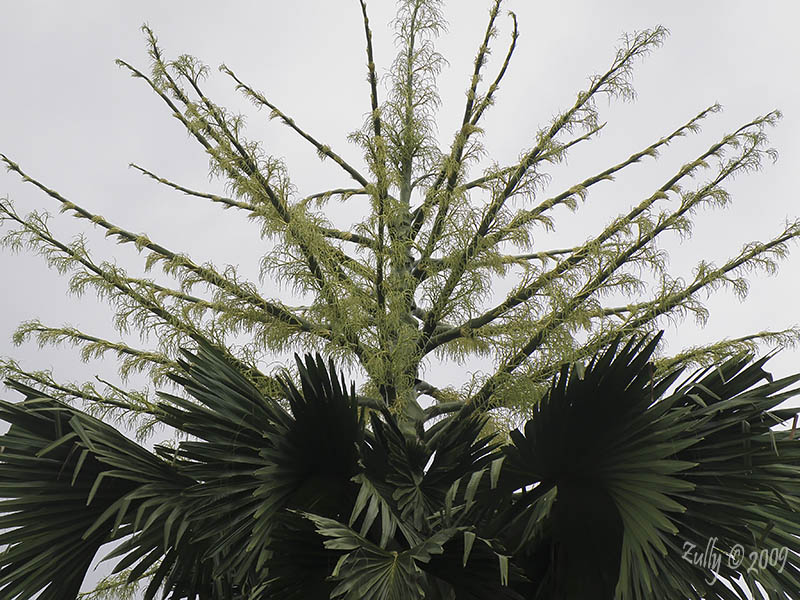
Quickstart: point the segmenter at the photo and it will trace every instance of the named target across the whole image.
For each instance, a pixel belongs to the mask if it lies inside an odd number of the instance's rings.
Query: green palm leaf
[[[43,600],[75,596],[90,564],[102,544],[129,536],[143,519],[150,521],[155,506],[147,502],[155,497],[168,505],[192,482],[175,471],[170,465],[139,446],[105,423],[25,386],[10,382],[27,399],[15,405],[0,400],[0,418],[12,424],[1,440],[0,484],[5,499],[0,506],[4,531],[0,536],[0,543],[9,545],[0,556],[0,589],[6,598],[29,598],[39,591]],[[158,539],[163,543],[164,536],[161,532]]]
[[[774,426],[795,414],[778,406],[798,392],[789,388],[800,375],[772,381],[759,362],[742,355],[694,376],[672,390],[680,372],[654,378],[650,362],[659,337],[613,344],[584,366],[565,364],[523,428],[510,432],[511,444],[483,435],[485,416],[460,410],[423,433],[386,408],[371,412],[368,427],[359,413],[355,392],[320,356],[298,359],[299,384],[282,379],[283,399],[264,396],[218,348],[206,343],[185,354],[171,378],[186,390],[186,397],[161,393],[160,420],[189,436],[175,448],[158,446],[154,455],[104,423],[24,385],[11,383],[26,399],[16,404],[0,401],[0,417],[12,426],[0,440],[0,485],[4,551],[0,555],[0,593],[11,599],[74,597],[99,547],[110,541],[118,544],[106,558],[131,580],[147,577],[146,597],[224,600],[428,599],[441,600],[553,600],[668,598],[740,599],[778,596],[778,590],[800,589],[800,484],[800,445]],[[685,559],[686,543],[701,547],[715,539],[715,550],[786,548],[784,568],[751,569],[722,562],[714,573],[732,586],[709,580],[709,569]]]
[[[276,553],[273,528],[278,514],[286,509],[315,510],[322,514],[339,517],[349,514],[358,487],[351,481],[357,470],[357,442],[361,439],[363,426],[358,416],[354,388],[348,392],[343,381],[338,381],[332,365],[327,368],[320,357],[297,361],[301,377],[301,390],[284,378],[283,387],[291,411],[287,411],[274,399],[266,398],[231,365],[222,353],[211,345],[202,345],[196,354],[184,353],[189,362],[181,362],[185,375],[175,375],[172,379],[183,386],[195,401],[162,394],[165,422],[195,437],[196,441],[182,442],[176,454],[178,468],[198,480],[199,484],[186,492],[197,504],[190,517],[210,546],[204,558],[213,562],[216,577],[233,571],[235,579],[257,583],[263,580],[266,560]]]

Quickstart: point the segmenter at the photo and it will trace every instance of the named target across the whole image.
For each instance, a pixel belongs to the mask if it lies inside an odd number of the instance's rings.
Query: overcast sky
[[[0,150],[52,189],[129,230],[146,231],[151,238],[202,261],[237,264],[254,277],[264,246],[255,228],[239,216],[161,187],[126,166],[132,161],[189,187],[222,192],[221,183],[208,180],[206,156],[148,87],[114,65],[118,57],[146,70],[149,64],[139,26],[145,21],[155,30],[167,55],[194,54],[213,68],[207,91],[218,103],[249,115],[249,137],[262,140],[268,153],[285,158],[299,195],[350,184],[345,174],[284,127],[252,109],[215,67],[224,62],[253,87],[261,90],[308,131],[360,166],[360,153],[345,137],[361,125],[369,106],[362,27],[358,1],[230,2],[186,1],[121,3],[104,1],[4,3],[0,29]],[[587,207],[575,214],[557,212],[555,246],[562,240],[578,241],[655,189],[680,166],[741,124],[778,107],[786,116],[769,137],[782,155],[778,163],[728,185],[734,203],[727,209],[701,213],[691,241],[669,240],[673,274],[692,278],[692,266],[701,258],[721,263],[747,242],[777,235],[786,220],[800,217],[795,180],[800,160],[798,4],[786,1],[706,1],[644,2],[636,0],[543,2],[509,0],[503,5],[518,14],[521,34],[515,59],[484,125],[488,154],[501,164],[511,163],[555,113],[570,106],[590,75],[608,68],[621,33],[662,24],[672,32],[664,47],[637,64],[633,83],[639,95],[635,103],[600,102],[601,121],[609,121],[600,138],[575,150],[567,164],[553,170],[554,190],[582,180],[666,135],[713,102],[720,102],[726,111],[707,120],[701,133],[671,145],[657,162],[646,162],[589,196]],[[14,349],[9,338],[20,321],[36,317],[49,325],[71,324],[91,333],[114,338],[109,309],[92,297],[68,298],[65,279],[49,269],[39,257],[0,252],[0,271],[5,290],[0,299],[0,355],[13,355],[28,369],[52,367],[64,380],[85,380],[109,367],[79,364],[71,350],[39,350],[33,343]],[[800,253],[795,243],[776,277],[754,274],[749,298],[744,304],[725,291],[708,300],[712,318],[703,330],[691,320],[666,330],[670,350],[767,329],[781,329],[798,324]],[[443,105],[439,117],[439,136],[448,145],[460,117],[473,57],[484,31],[489,2],[469,0],[445,6],[449,29],[438,45],[449,62],[439,80]],[[378,68],[384,73],[395,54],[389,22],[395,10],[391,1],[373,1],[369,8],[374,31]],[[0,195],[12,197],[20,213],[36,208],[58,212],[52,201],[13,174],[0,174]],[[786,350],[769,363],[776,376],[800,370],[800,350]],[[135,265],[135,252],[93,237],[96,256],[116,254],[124,265]],[[508,41],[511,20],[503,16],[489,73],[494,72]],[[63,216],[52,227],[66,238],[87,228]],[[441,385],[461,377],[460,373],[439,370],[428,377]]]

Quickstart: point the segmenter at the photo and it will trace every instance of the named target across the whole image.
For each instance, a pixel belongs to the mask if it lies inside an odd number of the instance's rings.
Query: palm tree
[[[168,60],[151,29],[144,26],[151,70],[118,63],[150,89],[210,157],[211,172],[227,184],[228,197],[187,187],[142,167],[132,166],[166,187],[249,215],[271,247],[260,262],[267,284],[250,283],[233,265],[222,269],[72,201],[1,153],[0,162],[70,213],[145,254],[145,270],[159,265],[164,281],[136,275],[90,251],[85,237],[60,241],[43,213],[20,214],[10,200],[0,199],[1,246],[32,249],[70,280],[72,292],[95,291],[112,305],[122,341],[30,320],[20,326],[14,340],[79,344],[86,359],[111,352],[119,358],[122,376],[144,370],[158,386],[167,378],[178,387],[158,394],[59,382],[47,371],[27,371],[14,361],[0,358],[0,377],[26,398],[18,403],[0,402],[0,418],[11,425],[0,443],[0,600],[123,600],[143,585],[144,598],[220,600],[303,599],[386,600],[587,599],[800,597],[798,451],[792,433],[772,429],[795,414],[779,407],[800,375],[773,381],[748,351],[760,341],[784,343],[800,340],[800,329],[756,333],[653,360],[659,337],[623,340],[657,330],[660,319],[707,313],[697,296],[727,286],[744,296],[749,269],[772,270],[800,231],[799,220],[763,243],[750,243],[718,268],[701,261],[691,281],[669,275],[658,241],[671,232],[689,236],[696,211],[730,201],[724,184],[775,156],[764,132],[781,117],[777,110],[755,118],[713,143],[575,247],[545,249],[533,244],[539,226],[550,228],[558,207],[575,208],[614,175],[664,150],[720,109],[715,103],[652,143],[563,189],[546,188],[551,172],[573,148],[600,134],[599,97],[630,99],[632,64],[661,44],[667,33],[661,26],[625,36],[608,69],[593,76],[571,105],[531,132],[530,145],[513,164],[491,164],[475,178],[483,153],[482,128],[515,51],[519,31],[512,13],[510,40],[493,76],[487,78],[502,0],[491,0],[486,29],[474,60],[461,120],[450,147],[440,147],[436,129],[437,77],[444,60],[433,43],[444,27],[440,0],[398,0],[397,51],[384,93],[379,83],[366,0],[361,0],[369,92],[368,117],[350,137],[364,154],[361,166],[324,144],[228,67],[220,68],[246,97],[302,137],[355,182],[300,198],[283,161],[246,136],[241,117],[206,95],[207,66],[187,54]],[[436,387],[422,378],[431,361],[489,357],[493,369],[461,389]],[[160,423],[178,432],[181,440],[145,448],[97,417],[109,408],[133,425]],[[367,379],[359,392],[318,355],[297,359],[297,377],[261,372],[265,362],[287,351],[318,351]],[[318,207],[334,199],[366,199],[367,216],[343,230]],[[115,573],[90,594],[78,593],[87,571],[98,555],[112,562]],[[717,363],[678,385],[682,366]],[[498,275],[515,277],[508,295],[492,296]],[[156,346],[133,347],[124,340],[135,330]],[[525,422],[505,428],[498,408]],[[302,298],[276,293],[287,282]],[[85,399],[86,413],[69,403]],[[423,409],[421,395],[436,402]]]
[[[773,381],[760,360],[741,354],[678,383],[681,370],[654,377],[651,358],[661,334],[651,338],[616,342],[586,364],[564,365],[527,422],[504,437],[486,433],[487,415],[468,406],[441,419],[431,409],[409,427],[388,406],[364,407],[334,365],[317,356],[297,357],[299,383],[283,376],[280,394],[269,396],[258,390],[220,348],[205,342],[194,353],[184,349],[179,371],[169,376],[187,395],[161,394],[152,416],[186,435],[180,443],[145,449],[106,423],[17,381],[7,383],[26,397],[18,403],[0,402],[0,416],[11,428],[0,439],[1,522],[0,588],[3,599],[75,599],[88,568],[103,544],[115,543],[107,558],[114,561],[119,585],[107,584],[117,598],[146,582],[145,598],[411,600],[678,598],[800,598],[800,484],[800,449],[791,431],[773,429],[796,411],[776,407],[800,390],[787,390],[800,375]]]

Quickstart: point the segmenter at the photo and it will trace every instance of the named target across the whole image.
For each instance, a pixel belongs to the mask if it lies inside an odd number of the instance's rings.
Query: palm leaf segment
[[[0,543],[8,546],[0,557],[0,594],[4,598],[31,598],[41,590],[40,600],[62,600],[76,595],[92,560],[102,544],[129,536],[136,531],[141,544],[156,538],[162,556],[164,546],[181,550],[183,565],[192,559],[185,546],[167,541],[180,538],[180,531],[157,529],[166,521],[173,522],[181,506],[181,492],[192,482],[162,461],[106,424],[23,385],[10,383],[27,398],[16,405],[0,401],[0,416],[12,426],[0,439],[1,450],[0,479],[4,499],[0,505],[3,512]]]
[[[765,384],[764,361],[742,356],[700,373],[667,395],[679,372],[653,380],[649,361],[658,339],[610,346],[587,366],[565,366],[524,427],[512,432],[509,445],[482,434],[486,419],[465,409],[423,432],[399,422],[390,410],[372,410],[368,419],[336,371],[319,358],[298,359],[299,385],[284,379],[284,400],[264,397],[215,346],[205,345],[185,355],[172,379],[186,390],[186,397],[161,393],[160,420],[189,436],[174,449],[162,445],[150,453],[104,423],[23,385],[10,383],[27,398],[16,404],[0,402],[0,417],[12,426],[0,439],[1,512],[0,596],[11,599],[75,597],[88,568],[103,543],[117,543],[108,557],[132,579],[149,579],[146,597],[255,600],[271,598],[414,599],[627,598],[762,598],[757,581],[773,599],[800,591],[799,448],[789,434],[772,428],[794,414],[775,407],[796,392],[786,390],[800,375]],[[712,538],[721,553],[740,543],[746,550],[787,548],[786,566],[748,572],[746,562],[734,569],[723,559],[717,575],[731,583],[709,582],[709,570],[684,559],[686,542],[702,548]]]
[[[515,487],[533,481],[536,488],[520,494],[520,500],[493,522],[495,531],[512,530],[509,542],[527,559],[526,572],[534,579],[539,576],[538,598],[614,598],[655,598],[725,599],[763,597],[755,582],[777,594],[780,589],[796,597],[800,526],[798,517],[800,448],[787,431],[777,432],[771,428],[794,415],[795,410],[775,408],[798,391],[780,392],[800,379],[797,375],[773,382],[762,367],[768,356],[754,363],[745,354],[698,374],[667,397],[663,396],[680,374],[676,371],[654,381],[648,361],[659,337],[648,342],[630,343],[618,351],[616,343],[584,369],[581,365],[565,366],[523,430],[511,432],[513,444],[505,449],[508,457],[503,472]],[[749,551],[786,548],[786,566],[747,572],[748,563],[735,564],[726,554],[737,544]],[[691,544],[701,553],[711,540],[722,562],[712,575],[709,562],[697,566],[686,556]],[[769,382],[753,388],[761,379]]]

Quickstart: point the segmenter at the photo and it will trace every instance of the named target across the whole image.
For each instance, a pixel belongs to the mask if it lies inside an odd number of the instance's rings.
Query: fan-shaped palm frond
[[[59,600],[75,596],[94,557],[101,545],[140,530],[145,538],[154,536],[159,550],[147,567],[162,558],[171,538],[170,531],[151,526],[163,514],[172,525],[184,490],[194,482],[105,423],[18,383],[8,382],[27,398],[15,405],[0,400],[0,418],[11,424],[9,431],[1,437],[0,483],[3,495],[0,543],[8,546],[0,556],[0,588],[4,598],[30,598],[40,591],[42,600]],[[181,548],[183,562],[187,558],[185,548]],[[177,526],[173,532],[180,539],[180,531]]]
[[[779,590],[800,589],[799,447],[790,434],[773,429],[795,413],[776,407],[798,391],[787,389],[800,375],[772,381],[759,361],[741,355],[675,386],[679,371],[654,379],[650,362],[658,337],[613,344],[586,365],[565,365],[522,429],[511,431],[509,444],[485,434],[486,417],[470,409],[454,413],[424,432],[402,421],[404,416],[378,406],[366,421],[352,386],[318,356],[298,360],[299,384],[283,377],[283,398],[265,397],[216,346],[205,343],[185,354],[172,378],[187,396],[160,394],[159,419],[189,436],[174,449],[159,445],[153,454],[100,421],[28,387],[11,382],[26,398],[17,404],[0,402],[0,417],[12,426],[0,439],[0,485],[4,552],[0,556],[0,591],[9,599],[75,597],[91,561],[104,543],[117,542],[107,559],[116,560],[115,571],[149,579],[145,598],[252,600],[284,599],[463,600],[696,598],[719,599],[762,597],[758,584],[774,599]],[[702,548],[709,539],[720,554],[738,545],[747,550],[785,548],[785,564],[767,568],[686,560],[687,544]]]

